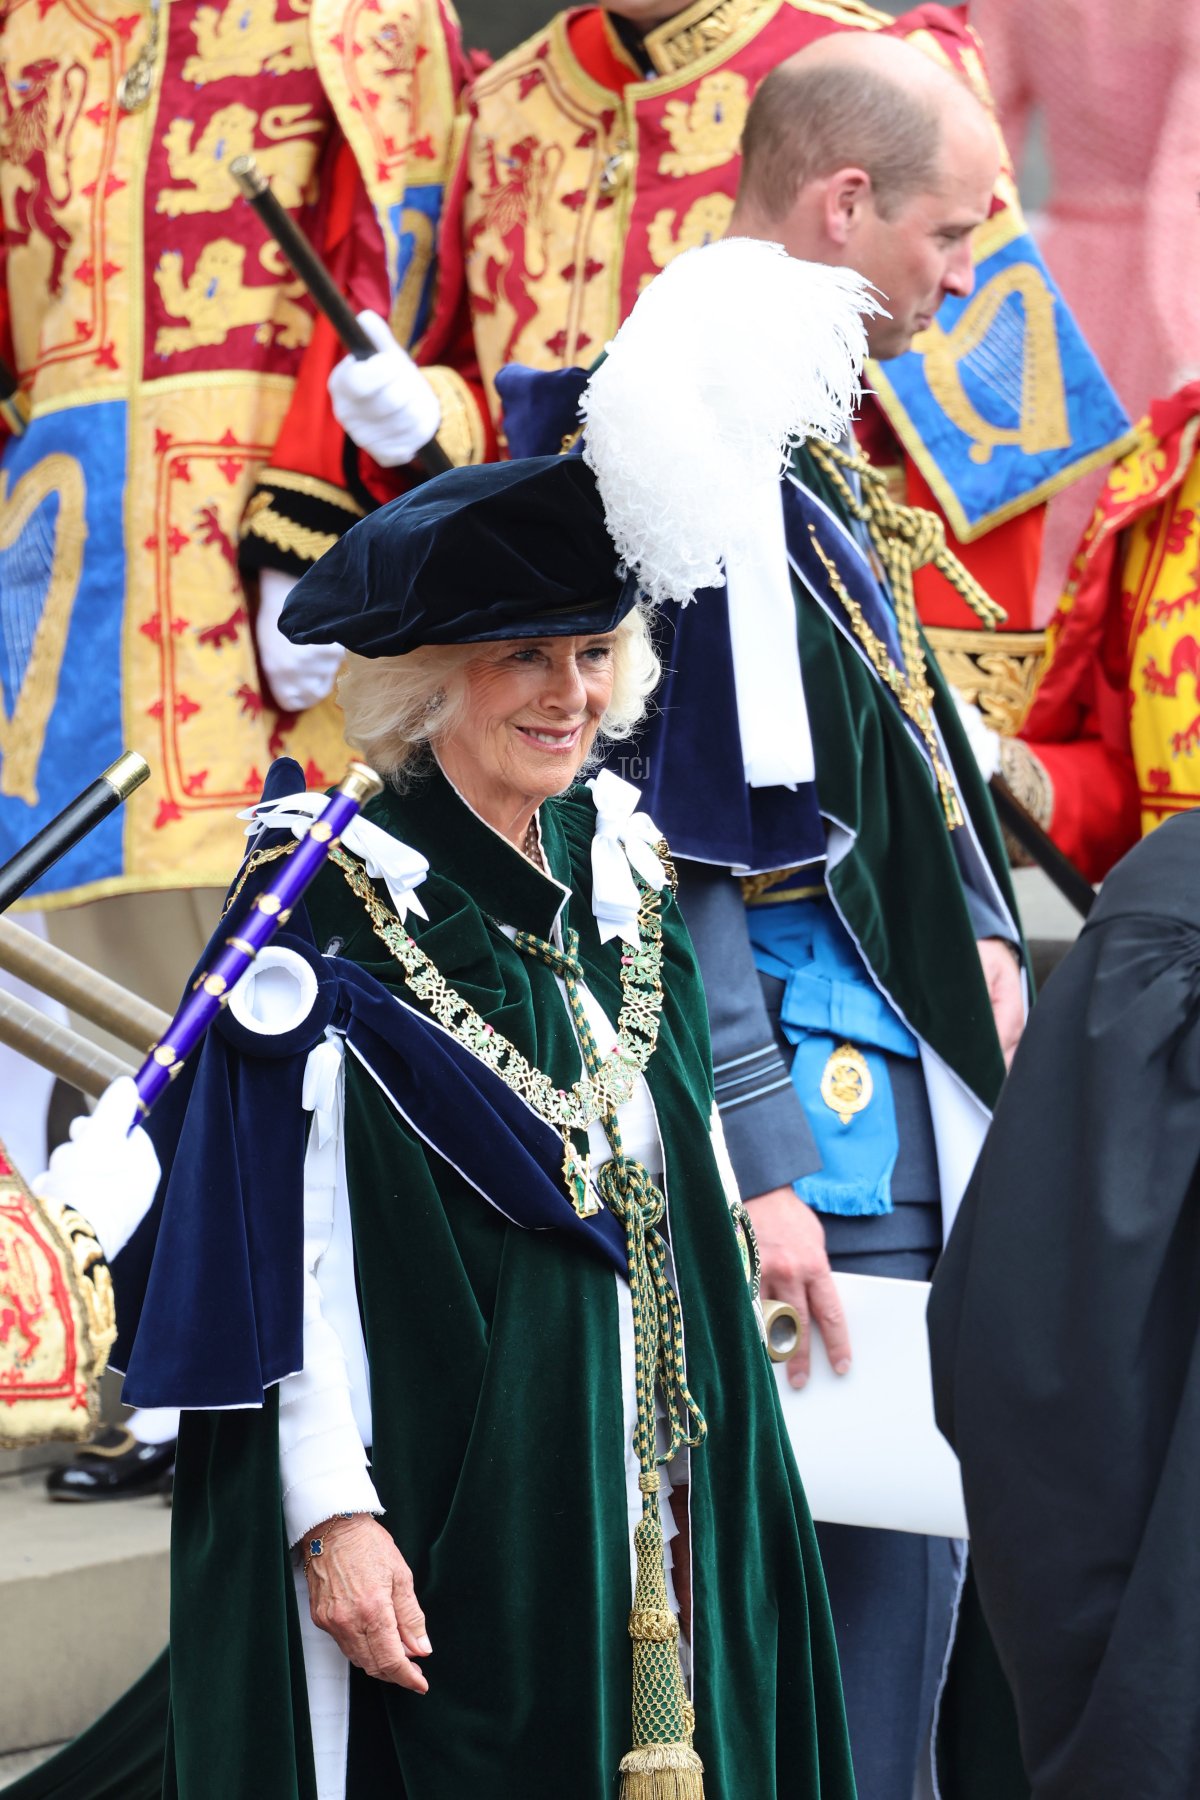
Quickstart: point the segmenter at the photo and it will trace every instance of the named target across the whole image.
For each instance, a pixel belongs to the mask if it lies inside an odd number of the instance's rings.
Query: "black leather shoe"
[[[156,1445],[142,1444],[124,1426],[111,1426],[104,1429],[68,1463],[51,1471],[46,1480],[47,1494],[56,1501],[88,1502],[129,1498],[171,1491],[176,1447],[175,1439]]]

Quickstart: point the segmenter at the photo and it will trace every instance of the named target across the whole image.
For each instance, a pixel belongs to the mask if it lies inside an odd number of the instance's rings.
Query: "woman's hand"
[[[312,1620],[330,1635],[347,1658],[371,1676],[422,1694],[429,1690],[423,1671],[410,1658],[431,1654],[424,1616],[416,1599],[411,1571],[385,1527],[369,1515],[357,1514],[348,1518],[334,1518],[305,1536],[322,1539],[322,1554],[308,1559],[306,1567]]]

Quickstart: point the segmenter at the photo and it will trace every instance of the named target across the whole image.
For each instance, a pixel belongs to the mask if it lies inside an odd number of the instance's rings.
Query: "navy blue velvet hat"
[[[355,524],[294,586],[283,609],[280,628],[293,643],[335,642],[364,657],[396,656],[426,644],[460,643],[528,636],[583,635],[611,631],[637,601],[637,580],[621,576],[593,475],[579,457],[549,456],[454,469],[424,484]]]

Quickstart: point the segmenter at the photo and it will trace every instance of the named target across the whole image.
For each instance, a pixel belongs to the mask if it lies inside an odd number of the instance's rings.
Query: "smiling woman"
[[[354,739],[392,780],[340,842],[277,942],[273,968],[260,964],[151,1128],[164,1166],[149,1283],[114,1272],[155,1396],[185,1405],[174,1493],[169,1745],[162,1794],[195,1800],[436,1800],[473,1794],[561,1800],[627,1800],[853,1800],[833,1635],[809,1518],[755,1316],[753,1241],[738,1198],[726,1187],[703,990],[660,836],[631,786],[606,769],[589,788],[575,782],[599,734],[626,735],[642,712],[658,671],[635,581],[620,562],[591,470],[565,457],[455,469],[357,523],[292,589],[280,626],[295,641],[343,643],[354,656],[342,690]],[[244,910],[321,806],[280,763],[231,906]],[[199,1229],[236,1275],[205,1287],[193,1247]],[[179,1378],[185,1338],[200,1359]]]
[[[612,633],[589,637],[502,640],[490,644],[426,645],[402,657],[368,658],[350,654],[339,683],[338,697],[345,714],[348,740],[382,776],[399,789],[424,765],[433,748],[445,767],[452,741],[479,728],[483,717],[511,717],[515,726],[558,741],[545,746],[556,756],[553,782],[543,793],[561,792],[582,771],[597,741],[628,738],[644,715],[647,700],[659,680],[660,665],[652,645],[647,609],[638,603]],[[586,720],[576,721],[575,681],[583,691]],[[585,728],[575,737],[577,723]]]

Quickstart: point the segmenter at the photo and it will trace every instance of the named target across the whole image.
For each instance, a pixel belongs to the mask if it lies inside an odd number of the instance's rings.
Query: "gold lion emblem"
[[[268,109],[261,117],[245,104],[233,103],[216,111],[194,143],[195,121],[176,117],[163,137],[171,176],[180,186],[160,190],[155,210],[170,217],[229,209],[240,196],[229,175],[229,164],[238,155],[254,152],[259,169],[270,179],[274,194],[289,210],[316,198],[311,156],[298,155],[294,140],[318,134],[322,128],[308,105],[281,105]],[[256,149],[256,127],[273,143],[266,148]]]
[[[196,42],[196,54],[188,57],[183,64],[182,81],[199,85],[234,77],[258,78],[265,74],[280,74],[313,67],[312,53],[307,38],[307,27],[301,20],[277,22],[274,0],[228,0],[227,6],[200,5],[191,26]]]
[[[163,355],[224,344],[231,330],[248,325],[255,325],[257,342],[266,343],[275,331],[279,347],[292,350],[306,344],[311,334],[312,317],[296,302],[304,287],[299,281],[284,285],[277,281],[249,287],[242,281],[246,248],[224,237],[203,245],[190,278],[184,283],[182,253],[164,252],[153,276],[167,313],[187,321],[185,325],[158,328],[155,340],[155,353]]]
[[[691,103],[678,98],[667,103],[662,122],[673,148],[660,159],[659,171],[666,176],[683,177],[703,173],[729,162],[738,150],[749,107],[749,81],[739,73],[721,69],[703,78]]]
[[[700,197],[689,209],[675,230],[677,214],[675,209],[665,208],[657,211],[648,231],[648,247],[652,258],[658,268],[665,268],[674,258],[685,250],[715,241],[724,236],[733,210],[734,201],[727,195],[716,193]]]

